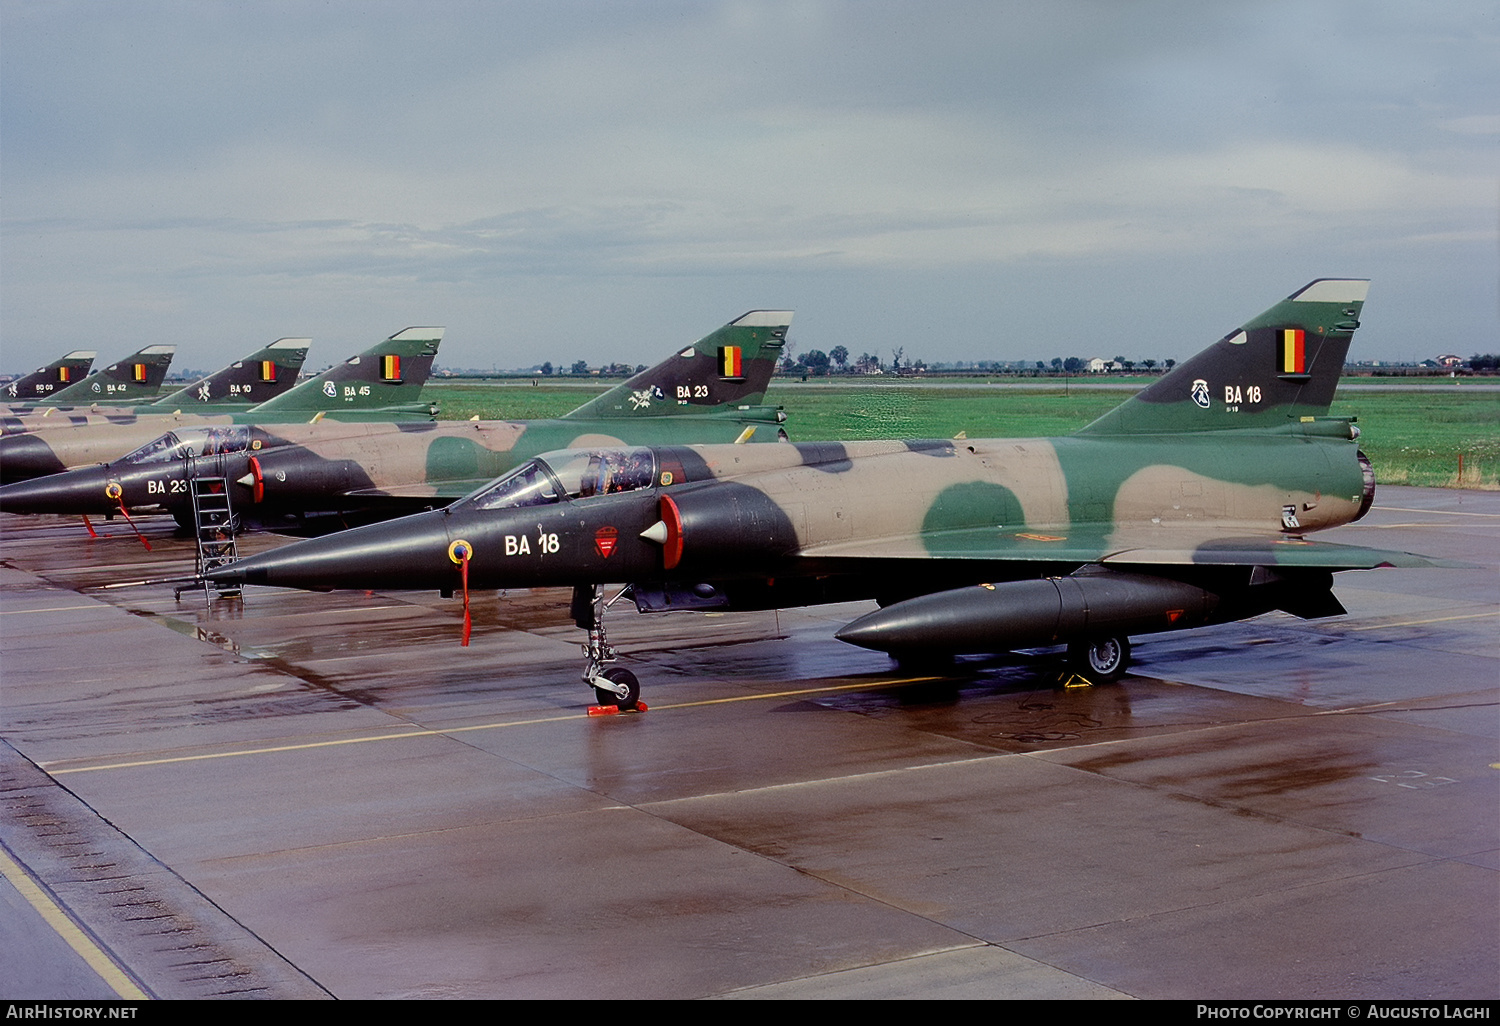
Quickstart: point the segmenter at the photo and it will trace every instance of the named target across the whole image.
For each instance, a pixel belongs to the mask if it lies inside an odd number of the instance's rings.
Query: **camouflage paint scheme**
[[[444,333],[442,327],[414,327],[401,331],[369,349],[297,385],[295,370],[284,371],[300,348],[297,369],[306,355],[307,339],[284,339],[193,386],[194,394],[223,392],[227,397],[235,387],[242,396],[255,387],[244,379],[261,377],[261,361],[277,362],[276,378],[286,384],[253,406],[242,407],[231,403],[207,403],[224,414],[183,413],[170,406],[148,412],[138,407],[132,412],[58,410],[39,419],[34,415],[17,422],[20,430],[0,436],[0,482],[9,483],[62,473],[66,469],[114,460],[161,436],[165,432],[200,426],[294,422],[320,416],[346,420],[376,419],[386,421],[436,417],[436,408],[418,401]],[[398,359],[399,378],[389,380],[384,376],[389,356]]]
[[[132,415],[180,413],[183,407],[212,407],[216,410],[248,409],[294,388],[311,343],[309,339],[283,338],[220,370],[151,403],[129,406],[98,404],[83,407],[46,404],[8,406],[0,416],[0,435],[19,434],[55,426],[118,422]]]
[[[33,401],[43,405],[76,405],[137,403],[154,399],[159,393],[176,350],[174,345],[155,344],[145,347],[123,360],[43,396],[39,396]]]
[[[1313,281],[1071,437],[1027,439],[827,442],[765,447],[706,446],[553,454],[449,508],[282,547],[212,573],[214,581],[312,588],[456,589],[465,553],[469,588],[573,585],[579,626],[599,629],[587,606],[603,582],[627,582],[639,610],[780,607],[874,597],[884,606],[838,633],[845,640],[898,654],[984,652],[1068,642],[1096,679],[1118,674],[1128,656],[1128,636],[1240,618],[1278,608],[1309,617],[1344,612],[1330,591],[1332,571],[1390,565],[1435,566],[1423,557],[1308,541],[1306,533],[1358,520],[1372,502],[1374,482],[1351,421],[1325,416],[1368,288],[1365,280]],[[643,484],[611,494],[573,483],[582,456],[623,467],[650,466]],[[597,667],[612,656],[601,636],[585,679],[607,695]],[[550,490],[522,487],[544,471],[553,476]]]
[[[271,527],[319,514],[364,512],[386,517],[447,504],[545,450],[578,446],[650,445],[689,441],[775,441],[782,436],[780,411],[760,405],[783,346],[791,312],[753,310],[561,418],[528,422],[470,421],[399,424],[321,422],[245,428],[231,444],[232,427],[173,432],[183,448],[134,453],[114,463],[0,488],[0,508],[8,512],[111,513],[123,505],[133,512],[168,511],[182,519],[186,514],[189,475],[211,472],[232,482],[231,500],[240,516]]]
[[[11,401],[22,404],[29,404],[43,401],[56,392],[86,377],[96,357],[96,352],[79,350],[71,352],[47,365],[4,385],[4,395]]]

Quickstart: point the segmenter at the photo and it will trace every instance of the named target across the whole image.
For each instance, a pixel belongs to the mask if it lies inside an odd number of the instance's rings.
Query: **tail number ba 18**
[[[505,554],[509,556],[530,555],[533,551],[531,539],[524,535],[506,535],[504,539]],[[548,554],[557,553],[560,548],[559,536],[555,533],[539,532],[535,545],[536,551],[542,554]]]

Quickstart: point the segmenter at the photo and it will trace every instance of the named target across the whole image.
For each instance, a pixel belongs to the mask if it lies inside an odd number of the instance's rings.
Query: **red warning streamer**
[[[130,517],[123,501],[123,492],[120,485],[116,482],[111,482],[105,486],[105,496],[117,502],[121,514],[145,547],[147,551],[151,551],[151,546],[148,540],[143,536]],[[91,535],[93,533],[91,525],[90,526]]]
[[[127,512],[122,497],[116,497],[119,504],[119,509],[121,514],[132,529],[147,551],[151,551],[151,546],[149,542],[141,533]]]
[[[470,641],[471,627],[470,602],[468,583],[468,571],[469,557],[466,553],[461,564],[461,573],[463,588],[463,599],[464,621],[461,647],[467,647]]]
[[[470,600],[468,582],[468,565],[473,553],[473,545],[461,539],[452,542],[448,549],[448,556],[460,569],[462,583],[464,620],[461,647],[468,647],[471,633]]]

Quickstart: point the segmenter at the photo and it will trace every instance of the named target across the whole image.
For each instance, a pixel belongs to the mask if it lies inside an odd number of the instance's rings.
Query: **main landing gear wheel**
[[[1068,662],[1075,672],[1096,683],[1101,683],[1116,680],[1124,673],[1130,662],[1130,645],[1127,637],[1119,636],[1094,639],[1090,641],[1072,643],[1068,650]]]
[[[626,690],[626,695],[622,697],[613,691],[598,686],[594,688],[599,705],[615,705],[621,710],[631,710],[637,707],[640,689],[638,680],[632,672],[622,667],[612,667],[602,672],[602,676]]]

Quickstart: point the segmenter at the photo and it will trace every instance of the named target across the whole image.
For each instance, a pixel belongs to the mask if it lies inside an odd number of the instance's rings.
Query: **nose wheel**
[[[608,641],[603,622],[604,611],[630,591],[628,587],[606,602],[599,586],[575,586],[571,611],[576,624],[587,632],[587,640],[582,648],[586,663],[582,679],[585,684],[592,687],[599,705],[616,707],[623,712],[639,708],[640,685],[635,675],[623,667],[603,668],[618,657]]]
[[[612,690],[596,683],[593,688],[599,705],[616,705],[621,711],[634,709],[638,706],[640,689],[638,680],[632,672],[622,667],[611,667],[603,672],[602,678],[615,686]]]

